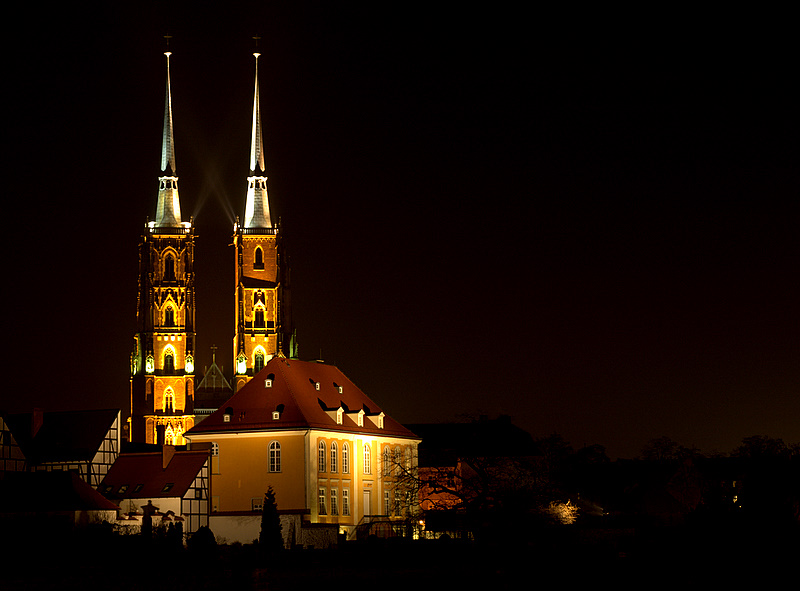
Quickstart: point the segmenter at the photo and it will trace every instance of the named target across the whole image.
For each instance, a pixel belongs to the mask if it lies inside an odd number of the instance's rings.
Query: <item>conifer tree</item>
[[[261,547],[266,553],[271,554],[279,552],[283,547],[283,539],[281,531],[282,527],[277,508],[277,504],[272,486],[269,486],[265,494],[262,511],[261,529],[259,539],[259,543]]]

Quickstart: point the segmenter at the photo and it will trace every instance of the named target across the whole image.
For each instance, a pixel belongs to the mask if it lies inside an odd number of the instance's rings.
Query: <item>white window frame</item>
[[[280,442],[273,440],[268,444],[269,460],[269,464],[268,468],[271,473],[281,473],[281,446]]]

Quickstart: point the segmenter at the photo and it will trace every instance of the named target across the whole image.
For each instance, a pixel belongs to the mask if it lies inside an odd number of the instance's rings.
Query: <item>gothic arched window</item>
[[[257,308],[254,312],[254,328],[263,328],[266,326],[265,321],[265,317],[263,308]]]
[[[174,313],[174,309],[170,306],[165,309],[164,320],[164,325],[168,327],[174,327],[175,325]]]
[[[174,393],[171,388],[167,388],[164,394],[164,402],[163,409],[165,413],[172,413],[174,409]]]
[[[164,371],[166,374],[170,374],[174,373],[175,369],[174,362],[174,355],[171,348],[165,351],[164,356]]]
[[[257,246],[254,253],[254,268],[259,270],[264,269],[264,259],[263,252],[262,248]]]
[[[258,373],[264,368],[265,364],[265,356],[263,350],[259,349],[255,352],[254,361],[254,373]]]
[[[175,281],[175,261],[171,254],[167,254],[164,260],[164,274],[163,278],[167,281]]]

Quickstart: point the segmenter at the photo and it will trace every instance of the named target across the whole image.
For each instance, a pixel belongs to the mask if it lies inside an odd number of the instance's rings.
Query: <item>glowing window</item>
[[[331,510],[331,515],[338,515],[338,489],[332,487],[331,492],[330,502]]]
[[[326,488],[319,488],[319,515],[327,515],[326,506]]]
[[[258,349],[255,354],[254,359],[254,372],[257,373],[261,371],[264,367],[265,363],[265,358],[264,353],[262,349]]]
[[[363,474],[371,474],[371,450],[369,444],[365,443],[363,453]]]
[[[342,515],[350,515],[349,491],[349,489],[342,489]]]
[[[389,448],[387,445],[383,450],[383,474],[388,475],[390,471],[390,455]]]
[[[324,441],[319,441],[318,446],[318,472],[326,472],[326,465],[325,467],[326,461],[326,447]]]
[[[338,448],[336,442],[332,442],[330,449],[330,472],[335,473],[337,470],[337,460]]]
[[[342,450],[342,473],[349,473],[349,447],[348,443],[343,443]]]

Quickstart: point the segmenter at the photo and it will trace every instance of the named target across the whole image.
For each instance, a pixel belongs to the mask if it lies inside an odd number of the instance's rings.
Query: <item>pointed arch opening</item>
[[[172,253],[167,253],[164,258],[164,268],[163,279],[166,281],[176,281],[175,266],[175,259]]]
[[[254,374],[259,372],[264,368],[266,359],[266,355],[264,349],[259,346],[254,353],[254,364],[253,362]]]
[[[167,375],[171,375],[175,373],[175,354],[174,350],[170,345],[164,350],[163,365],[164,373]]]
[[[171,387],[167,387],[164,393],[163,400],[163,411],[166,413],[174,413],[174,407],[175,397],[174,392]]]
[[[264,270],[264,255],[263,250],[260,246],[256,246],[254,253],[254,269],[259,270]]]

